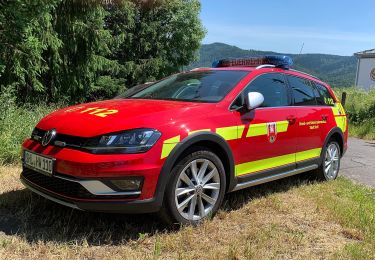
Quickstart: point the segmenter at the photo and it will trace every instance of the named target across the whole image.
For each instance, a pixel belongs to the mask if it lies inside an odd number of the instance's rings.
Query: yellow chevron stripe
[[[300,162],[306,160],[318,157],[320,157],[320,156],[322,149],[320,148],[315,148],[317,149],[306,150],[308,151],[297,152],[296,155],[296,162]]]
[[[221,136],[226,140],[233,140],[241,138],[245,127],[244,125],[240,125],[238,126],[233,126],[220,128],[216,128],[216,133]]]
[[[280,156],[259,160],[240,164],[235,166],[235,172],[236,176],[239,176],[269,169],[286,165],[291,164],[309,159],[312,159],[320,156],[321,148],[313,149],[296,153],[288,154]]]
[[[250,124],[248,130],[246,137],[252,137],[264,135],[267,135],[267,123],[261,123],[257,124]],[[288,128],[289,125],[288,121],[284,120],[286,121],[277,121],[276,123],[277,133],[286,132]]]
[[[221,136],[227,141],[232,140],[240,139],[242,136],[246,125],[239,125],[237,126],[233,126],[218,128],[216,128],[216,133]],[[161,154],[161,159],[166,158],[177,144],[181,141],[180,135],[173,137],[164,141]],[[267,135],[267,123],[261,123],[259,124],[250,124],[246,137],[250,137],[263,135]],[[288,121],[277,121],[276,124],[277,131],[278,133],[282,132],[286,132],[288,128]],[[190,135],[199,132],[206,131],[210,133],[211,129],[201,129],[197,130],[191,131],[187,134]]]
[[[343,131],[341,132],[345,132],[346,128],[347,121],[345,109],[343,107],[341,103],[335,103],[335,105],[332,109],[335,119],[336,125]]]
[[[267,135],[267,124],[265,123],[260,123],[258,124],[250,124],[248,130],[246,137],[252,137],[264,135]]]
[[[284,121],[280,121],[276,122],[277,126],[277,132],[279,133],[283,132],[287,132],[289,124],[290,123],[286,120]]]
[[[276,167],[289,164],[295,163],[295,154],[286,154],[288,155],[284,155],[265,159],[249,162],[240,164],[235,166],[235,172],[236,176],[239,176],[256,172]]]
[[[169,139],[166,139],[163,143],[161,157],[161,159],[168,157],[168,156],[173,149],[180,141],[180,135],[173,137]]]

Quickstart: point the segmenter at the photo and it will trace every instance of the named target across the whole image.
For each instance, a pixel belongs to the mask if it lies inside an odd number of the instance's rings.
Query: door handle
[[[293,115],[291,115],[287,117],[287,120],[291,126],[293,124],[296,122],[296,117]]]
[[[323,121],[327,121],[328,119],[328,115],[324,114],[322,116]]]

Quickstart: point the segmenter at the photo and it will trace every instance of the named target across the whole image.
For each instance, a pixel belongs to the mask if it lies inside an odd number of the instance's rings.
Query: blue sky
[[[322,53],[344,55],[351,55],[355,52],[375,48],[375,1],[361,0],[314,0],[310,1],[300,0],[284,0],[280,1],[272,0],[265,1],[259,0],[201,0],[202,7],[201,18],[207,33],[203,43],[221,42],[247,49],[274,51],[285,53],[299,53],[302,45],[304,43],[303,53]]]

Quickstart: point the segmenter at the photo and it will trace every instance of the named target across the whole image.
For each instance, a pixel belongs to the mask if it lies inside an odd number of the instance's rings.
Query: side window
[[[290,85],[292,89],[293,97],[294,101],[294,105],[299,106],[306,106],[317,105],[316,99],[315,97],[314,90],[309,80],[298,77],[288,75],[287,77]]]
[[[243,97],[241,93],[235,100],[232,104],[230,108],[230,109],[235,110],[236,110],[242,107],[243,101]]]
[[[264,101],[262,107],[275,107],[286,106],[290,105],[288,94],[288,90],[287,86],[285,82],[285,78],[281,74],[277,73],[270,73],[261,75],[256,78],[245,88],[244,93],[246,95],[250,92],[258,92],[264,95]]]
[[[314,83],[316,88],[317,94],[317,101],[319,105],[323,105],[334,106],[334,100],[326,87],[318,83]]]

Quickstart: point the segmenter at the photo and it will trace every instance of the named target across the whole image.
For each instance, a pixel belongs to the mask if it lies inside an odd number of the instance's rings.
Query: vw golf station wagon
[[[116,99],[72,106],[49,114],[37,124],[30,137],[23,144],[23,169],[20,179],[26,187],[45,198],[69,207],[86,211],[132,213],[146,213],[159,212],[169,223],[195,224],[216,213],[227,193],[308,171],[324,180],[333,180],[338,176],[340,160],[347,148],[348,125],[344,108],[329,86],[316,77],[291,69],[292,61],[288,56],[267,56],[235,59],[226,59],[215,62],[212,68],[200,68],[174,75],[160,81],[134,88]]]

